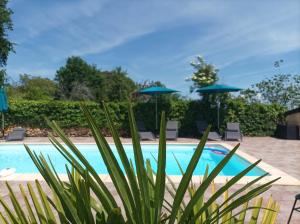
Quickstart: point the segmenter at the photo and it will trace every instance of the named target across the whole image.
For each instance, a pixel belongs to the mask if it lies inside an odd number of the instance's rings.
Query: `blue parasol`
[[[197,92],[202,93],[221,93],[236,92],[242,90],[241,88],[229,86],[221,84],[213,84],[215,85],[211,85],[199,88],[197,91]]]
[[[215,85],[211,85],[199,88],[197,91],[197,92],[202,93],[208,93],[206,94],[213,93],[222,93],[237,92],[243,89],[240,88],[231,86],[220,84],[213,84]],[[218,130],[219,128],[219,117],[220,103],[218,100],[217,105],[217,120]]]
[[[4,88],[0,88],[0,111],[2,115],[2,127],[3,137],[4,135],[4,113],[8,111],[8,107],[7,96],[5,91]]]
[[[157,129],[158,124],[157,107],[157,96],[160,94],[168,94],[172,93],[179,92],[179,91],[171,89],[164,87],[158,86],[155,86],[151,87],[139,90],[138,93],[140,94],[151,95],[155,95],[156,99],[156,108],[155,106],[156,120],[155,124],[156,126],[156,131]]]

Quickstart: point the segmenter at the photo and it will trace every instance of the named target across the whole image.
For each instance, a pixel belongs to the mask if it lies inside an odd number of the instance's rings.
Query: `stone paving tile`
[[[298,179],[300,179],[300,140],[285,140],[268,137],[246,137],[241,144],[240,149],[253,156],[259,159],[260,158],[265,162],[281,170]],[[280,223],[286,223],[291,209],[293,204],[295,195],[300,193],[300,186],[279,186],[277,185],[272,187],[270,191],[266,194],[272,194],[274,198],[280,203],[281,209],[279,217]],[[300,224],[300,213],[295,212],[291,223]],[[233,146],[238,142],[226,142]]]
[[[284,140],[268,137],[246,137],[241,144],[240,149],[249,154],[259,159],[260,158],[265,162],[277,168],[278,168],[292,176],[300,180],[300,140]],[[237,142],[225,142],[234,146]]]

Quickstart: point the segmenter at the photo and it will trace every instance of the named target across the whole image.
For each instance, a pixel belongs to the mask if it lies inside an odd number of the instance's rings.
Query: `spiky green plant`
[[[51,162],[51,157],[48,161],[43,154],[37,154],[25,144],[25,148],[49,187],[51,194],[47,194],[39,181],[35,181],[35,185],[28,183],[27,187],[28,193],[20,184],[20,190],[22,197],[21,202],[7,182],[12,209],[1,196],[0,201],[4,211],[0,213],[0,223],[18,223],[22,224],[35,223],[85,223],[89,224],[120,223],[136,224],[179,223],[243,223],[247,217],[246,212],[252,208],[251,223],[258,223],[258,216],[262,207],[262,199],[256,199],[254,205],[249,207],[250,201],[269,189],[276,179],[261,185],[256,185],[265,175],[257,178],[232,193],[228,190],[260,162],[259,160],[234,177],[217,190],[213,181],[237,150],[238,145],[228,153],[225,157],[210,173],[206,172],[202,180],[198,185],[191,182],[194,171],[198,163],[204,148],[209,130],[205,132],[192,157],[186,170],[182,172],[182,179],[177,187],[165,173],[166,163],[166,140],[165,131],[166,127],[165,114],[162,113],[160,128],[160,137],[158,147],[157,169],[153,170],[149,160],[144,158],[131,105],[129,104],[129,112],[130,128],[134,153],[134,161],[129,160],[127,156],[106,106],[104,104],[104,112],[121,162],[119,163],[108,143],[100,131],[87,107],[83,103],[82,110],[98,147],[101,156],[106,166],[113,185],[118,194],[114,196],[107,185],[99,176],[93,166],[89,163],[76,146],[64,133],[62,129],[54,122],[49,122],[50,126],[63,143],[52,135],[49,136],[50,141],[71,165],[71,170],[66,166],[68,181],[61,180]],[[264,213],[261,219],[262,223],[274,223],[278,210],[278,205],[270,199],[269,204],[264,208]],[[211,195],[205,200],[210,185],[213,189]],[[222,195],[226,195],[222,203],[216,203]],[[188,192],[190,199],[185,201],[185,196]],[[122,202],[117,202],[117,196]],[[26,206],[21,206],[23,201]]]
[[[256,197],[252,206],[250,206],[249,201],[246,201],[242,207],[233,214],[234,209],[229,208],[234,202],[233,198],[239,194],[243,191],[247,190],[248,186],[254,184],[251,182],[234,192],[229,196],[229,188],[227,188],[228,180],[220,189],[224,190],[219,192],[218,196],[223,193],[223,200],[219,204],[213,196],[217,194],[215,182],[213,180],[210,185],[211,185],[211,192],[210,197],[205,203],[204,197],[205,195],[202,196],[193,207],[193,213],[191,217],[192,223],[200,224],[207,223],[226,223],[224,224],[238,223],[240,224],[245,222],[247,210],[252,210],[251,218],[249,223],[255,224],[256,223],[268,224],[275,224],[276,219],[279,211],[279,204],[270,197],[266,206],[261,212],[262,207],[263,197]],[[209,167],[207,166],[203,177],[197,185],[191,181],[188,190],[190,201],[197,191],[198,187],[207,179],[208,175],[208,171]],[[176,192],[176,187],[171,188],[167,188],[173,198]],[[182,168],[175,155],[174,158],[183,176],[184,173]],[[197,217],[197,215],[203,208],[205,204],[210,206],[206,206],[206,211]],[[182,204],[183,210],[180,216],[185,212],[186,206],[183,202]],[[263,213],[263,216],[258,220],[259,213]],[[175,186],[171,179],[168,180],[173,184],[170,186]],[[196,214],[196,218],[192,216]],[[256,183],[256,180],[252,181]]]

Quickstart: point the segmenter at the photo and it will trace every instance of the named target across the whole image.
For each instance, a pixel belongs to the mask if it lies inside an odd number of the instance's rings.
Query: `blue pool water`
[[[23,145],[10,144],[12,145],[2,144],[4,145],[0,145],[0,170],[7,167],[16,168],[16,173],[37,173],[38,171],[26,151]],[[169,175],[180,175],[180,171],[174,158],[174,154],[179,161],[183,169],[186,169],[195,149],[196,145],[188,144],[184,145],[180,144],[169,144],[167,147],[167,156],[166,173]],[[220,145],[211,145],[213,146],[206,147],[194,173],[194,175],[203,175],[205,171],[205,168],[208,164],[211,171],[222,159],[228,151]],[[51,144],[30,144],[29,147],[36,152],[42,152],[45,156],[49,155],[58,173],[65,173],[65,167],[66,161],[58,151]],[[95,168],[99,174],[107,174],[107,170],[98,150],[96,145],[78,144],[78,147],[87,159]],[[231,176],[235,175],[251,164],[244,159],[236,155],[233,156],[233,157],[220,173],[221,176]],[[156,169],[156,163],[153,157],[157,158],[157,145],[145,144],[142,147],[144,157],[149,159],[154,170]],[[255,168],[246,175],[248,176],[258,176],[264,174],[265,172],[259,168]],[[134,160],[132,145],[124,145],[128,158]],[[114,145],[111,146],[116,155],[117,153]]]

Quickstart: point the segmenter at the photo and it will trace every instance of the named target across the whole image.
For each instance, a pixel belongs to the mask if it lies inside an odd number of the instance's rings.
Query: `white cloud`
[[[44,68],[51,70],[54,65],[61,64],[66,57],[72,55],[100,55],[107,51],[113,51],[116,47],[150,34],[175,28],[189,26],[194,27],[195,31],[190,31],[188,41],[180,46],[172,46],[179,49],[177,53],[158,55],[154,58],[148,58],[147,54],[140,53],[139,57],[131,58],[128,67],[132,67],[134,71],[140,71],[142,66],[149,66],[156,67],[163,66],[171,69],[189,72],[188,63],[193,56],[200,53],[222,69],[241,61],[257,56],[279,54],[300,49],[300,23],[299,19],[300,11],[300,1],[294,1],[233,1],[176,1],[172,0],[162,1],[144,1],[132,0],[128,1],[96,0],[46,1],[31,2],[19,0],[12,5],[15,15],[15,26],[14,37],[19,44],[17,48],[17,55],[14,59],[20,60],[12,65],[24,68],[33,66],[23,62],[22,57],[30,58],[33,64],[40,63],[32,70]],[[187,73],[172,79],[172,83],[182,81]],[[27,55],[18,54],[26,48]],[[165,47],[157,43],[157,47]],[[181,38],[171,36],[167,38]]]
[[[270,10],[264,13],[246,12],[233,5],[230,11],[224,12],[224,14],[216,16],[215,20],[216,27],[210,30],[210,34],[203,37],[199,36],[198,40],[186,46],[186,51],[192,55],[200,52],[218,63],[221,68],[254,56],[260,56],[268,54],[278,54],[292,51],[300,49],[300,19],[299,21],[300,10],[291,10],[291,7]],[[300,6],[300,1],[298,5]]]
[[[183,4],[179,1],[156,1],[146,2],[134,1],[114,2],[91,0],[86,1],[73,1],[38,7],[34,5],[28,12],[22,12],[27,19],[23,21],[19,21],[18,29],[23,32],[16,36],[20,44],[33,42],[37,39],[43,38],[52,41],[53,49],[49,46],[40,46],[51,53],[54,57],[58,56],[62,58],[70,54],[75,54],[82,55],[100,53],[113,48],[143,35],[174,26],[187,23],[196,22],[199,15],[209,17],[215,10],[214,4],[206,4],[195,1],[188,2]]]
[[[269,42],[267,47],[272,49],[259,49],[262,51],[288,51],[299,47],[299,31],[296,31],[295,26],[299,26],[299,22],[295,21],[295,25],[287,24],[281,27],[275,26],[282,21],[287,21],[287,18],[295,19],[295,15],[290,10],[291,6],[272,12],[267,11],[263,13],[253,4],[238,3],[234,1],[229,2],[221,7],[218,1],[191,1],[183,3],[179,1],[153,1],[149,2],[129,1],[108,1],[86,0],[84,1],[75,1],[61,2],[39,7],[34,7],[25,14],[26,20],[22,21],[20,26],[26,30],[25,35],[21,37],[25,39],[44,38],[43,34],[55,43],[53,55],[61,51],[65,52],[62,57],[69,54],[76,54],[81,55],[101,53],[143,35],[182,24],[199,23],[200,30],[203,22],[208,22],[212,27],[209,34],[201,36],[192,43],[186,45],[190,52],[195,46],[209,56],[215,55],[236,48],[252,49],[253,44]],[[283,36],[285,27],[291,27],[294,33]],[[255,12],[244,11],[248,6],[250,10],[257,10],[258,14],[254,16]],[[296,17],[300,15],[297,11]],[[52,49],[48,45],[47,49]]]
[[[19,22],[20,28],[25,30],[24,32],[28,38],[32,38],[36,37],[44,32],[61,27],[63,27],[81,18],[86,17],[91,17],[95,15],[103,6],[106,2],[106,0],[99,1],[95,0],[79,0],[75,1],[62,2],[64,1],[50,2],[44,1],[44,4],[30,3],[29,1],[21,2],[25,4],[21,6],[26,8],[18,18],[26,18]],[[29,7],[24,6],[29,3]]]

